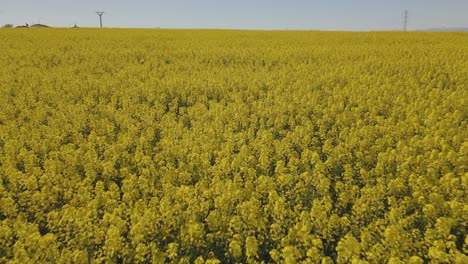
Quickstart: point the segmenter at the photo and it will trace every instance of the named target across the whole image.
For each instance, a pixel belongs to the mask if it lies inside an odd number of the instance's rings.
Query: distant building
[[[24,25],[18,26],[15,28],[48,28],[51,27],[43,24],[36,24],[30,25],[27,23]]]
[[[33,28],[48,28],[49,26],[42,24],[34,24],[29,27]]]

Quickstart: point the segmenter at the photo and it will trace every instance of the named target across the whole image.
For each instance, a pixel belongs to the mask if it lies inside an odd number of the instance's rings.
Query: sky
[[[18,25],[40,23],[58,27],[70,27],[76,24],[81,27],[99,27],[99,18],[95,11],[104,11],[103,20],[104,27],[141,28],[214,28],[239,29],[258,29],[267,30],[276,29],[365,31],[372,30],[398,30],[402,28],[404,9],[409,11],[408,29],[416,30],[447,27],[468,27],[468,0],[307,0],[165,0],[12,0],[0,0],[0,25],[11,24]]]

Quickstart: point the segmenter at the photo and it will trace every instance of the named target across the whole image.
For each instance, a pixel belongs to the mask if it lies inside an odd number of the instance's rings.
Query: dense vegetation
[[[0,33],[0,234],[0,263],[298,263],[468,263],[468,196],[468,104],[468,33],[339,33],[300,32],[80,29],[2,29]]]

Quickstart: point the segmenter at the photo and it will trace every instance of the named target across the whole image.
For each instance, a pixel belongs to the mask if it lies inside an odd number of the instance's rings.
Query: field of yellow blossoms
[[[197,30],[89,29],[1,29],[0,38],[0,263],[377,263],[468,263],[468,33],[255,31]]]

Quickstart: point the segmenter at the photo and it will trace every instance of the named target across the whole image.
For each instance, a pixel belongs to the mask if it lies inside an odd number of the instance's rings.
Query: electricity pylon
[[[100,28],[104,27],[103,26],[102,21],[102,15],[106,12],[100,11],[96,11],[97,15],[98,14],[100,21]]]

